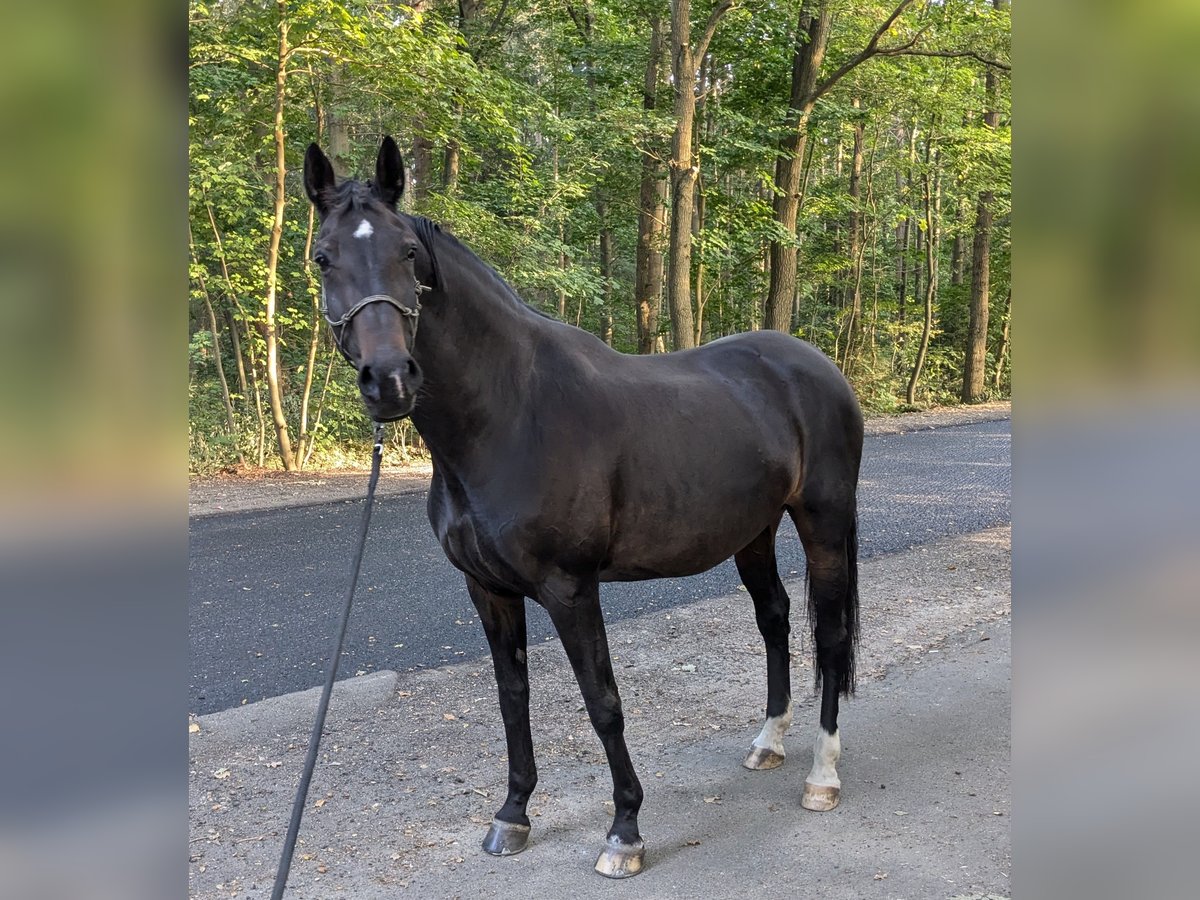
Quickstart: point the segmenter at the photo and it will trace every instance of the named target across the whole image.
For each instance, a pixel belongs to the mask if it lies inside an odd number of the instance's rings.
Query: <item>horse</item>
[[[411,417],[433,458],[427,517],[448,559],[462,574],[490,647],[508,752],[508,791],[482,842],[484,851],[501,857],[525,850],[531,830],[526,807],[538,781],[529,714],[525,599],[545,608],[562,642],[611,770],[615,813],[594,869],[615,879],[641,872],[646,850],[637,822],[644,795],[625,740],[623,714],[600,603],[599,583],[685,576],[706,571],[732,556],[751,599],[766,651],[766,722],[742,764],[753,770],[771,770],[785,761],[783,739],[792,722],[788,596],[777,572],[774,538],[785,513],[793,520],[806,555],[807,598],[821,706],[812,766],[799,801],[806,810],[830,811],[840,802],[838,700],[853,693],[858,620],[856,496],[864,423],[856,395],[837,367],[817,347],[778,331],[757,331],[729,336],[692,349],[647,356],[621,354],[591,334],[536,311],[465,245],[429,220],[399,211],[406,178],[401,154],[390,135],[382,140],[372,181],[338,180],[327,157],[315,143],[306,152],[303,184],[321,222],[311,257],[320,269],[324,308],[338,348],[355,371],[363,403],[376,422]]]

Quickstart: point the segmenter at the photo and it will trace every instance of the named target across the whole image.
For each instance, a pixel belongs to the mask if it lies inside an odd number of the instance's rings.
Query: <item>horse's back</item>
[[[780,332],[754,332],[725,338],[691,350],[652,356],[626,356],[582,341],[577,355],[568,351],[545,370],[559,376],[546,390],[550,402],[539,407],[540,426],[555,433],[553,459],[545,459],[545,476],[569,463],[570,477],[546,479],[560,485],[573,484],[570,494],[591,499],[587,506],[596,518],[589,532],[603,535],[607,559],[601,568],[604,581],[689,574],[715,565],[746,545],[799,496],[811,460],[818,457],[841,472],[839,480],[856,480],[861,441],[861,415],[852,391],[835,365],[814,346]],[[604,436],[583,449],[571,437],[578,433]]]
[[[838,367],[817,346],[782,332],[765,330],[732,335],[692,349],[664,355],[635,358],[646,361],[637,368],[650,384],[658,377],[680,376],[703,394],[723,394],[750,412],[766,427],[794,428],[802,442],[826,445],[829,452],[843,451],[856,457],[861,453],[862,413],[852,388]]]

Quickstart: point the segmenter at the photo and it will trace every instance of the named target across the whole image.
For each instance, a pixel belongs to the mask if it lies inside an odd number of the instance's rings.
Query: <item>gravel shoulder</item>
[[[793,601],[793,681],[797,700],[786,765],[771,772],[747,772],[739,764],[760,724],[765,695],[765,654],[743,591],[613,625],[609,634],[626,713],[626,735],[647,796],[641,820],[648,847],[647,871],[620,889],[590,871],[611,811],[609,774],[560,645],[553,641],[531,648],[532,721],[541,781],[530,808],[535,831],[525,854],[497,860],[477,849],[487,823],[503,798],[506,777],[503,732],[488,660],[372,679],[357,702],[333,703],[290,880],[290,898],[389,897],[408,887],[419,897],[537,896],[738,897],[851,898],[1009,896],[1010,529],[1004,526],[865,561],[859,571],[863,601],[859,695],[843,704],[843,804],[831,814],[813,814],[798,807],[817,714],[800,579],[785,582]],[[248,707],[194,720],[190,739],[190,895],[197,899],[268,894],[311,723],[315,697],[299,703],[294,696],[252,705],[292,704],[263,715]]]
[[[362,496],[365,492],[366,468],[318,472],[288,473],[273,471],[247,474],[192,477],[189,483],[189,517],[230,513],[330,502]],[[866,435],[898,434],[934,428],[1006,419],[1011,415],[1011,403],[1006,401],[971,406],[937,407],[917,412],[871,417],[866,422]],[[427,490],[431,473],[429,463],[384,466],[377,492],[379,497]]]

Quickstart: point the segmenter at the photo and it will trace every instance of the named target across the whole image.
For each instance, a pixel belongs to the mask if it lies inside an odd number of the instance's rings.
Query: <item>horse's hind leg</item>
[[[491,650],[507,742],[509,762],[509,783],[507,799],[495,816],[482,845],[484,850],[494,855],[512,855],[526,848],[530,828],[526,807],[537,781],[529,713],[529,689],[526,653],[526,622],[524,597],[517,595],[498,595],[487,590],[472,578],[467,577],[468,591],[481,619]]]
[[[858,627],[857,552],[855,503],[853,490],[846,495],[824,496],[806,487],[806,496],[799,508],[790,510],[799,532],[807,555],[809,616],[814,635],[816,679],[822,693],[820,724],[814,748],[813,768],[805,782],[802,804],[807,810],[826,811],[837,806],[840,796],[840,781],[836,769],[841,750],[838,716],[839,696],[852,693],[854,685],[854,649]]]
[[[791,724],[792,710],[790,681],[789,624],[790,601],[777,572],[775,545],[777,522],[735,555],[735,563],[754,604],[757,624],[766,646],[767,662],[767,689],[766,722],[743,763],[747,769],[762,770],[778,767],[784,760],[783,738]]]
[[[642,870],[645,852],[637,820],[643,797],[643,791],[632,765],[624,737],[624,718],[611,660],[599,599],[599,583],[594,579],[577,579],[564,574],[549,580],[539,592],[538,598],[551,617],[576,676],[593,726],[604,747],[612,775],[615,812],[605,848],[600,854],[595,865],[596,871],[612,879],[635,875]]]

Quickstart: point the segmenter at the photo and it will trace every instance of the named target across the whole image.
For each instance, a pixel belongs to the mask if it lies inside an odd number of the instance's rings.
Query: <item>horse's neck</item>
[[[518,300],[496,274],[461,245],[442,239],[437,246],[440,282],[423,307],[413,355],[423,370],[424,381],[412,419],[441,467],[466,465],[474,454],[485,452],[497,429],[507,426],[515,409],[526,400],[520,388],[531,369],[534,348],[547,322]]]

